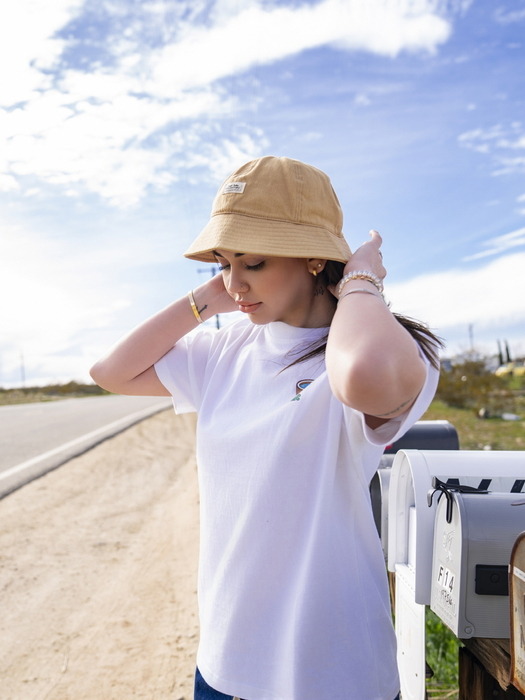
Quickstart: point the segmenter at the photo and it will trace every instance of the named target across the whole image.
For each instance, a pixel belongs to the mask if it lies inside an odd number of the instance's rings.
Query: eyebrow
[[[214,250],[213,249],[212,253],[217,256],[220,257],[224,257],[218,251]],[[234,253],[234,257],[236,258],[241,257],[246,254],[242,253]]]

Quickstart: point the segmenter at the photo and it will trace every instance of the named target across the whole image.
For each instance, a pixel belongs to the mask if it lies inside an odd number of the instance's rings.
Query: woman
[[[378,232],[352,254],[342,234],[342,212],[327,175],[309,165],[286,158],[264,157],[244,165],[224,182],[215,199],[210,221],[185,254],[195,260],[219,263],[222,272],[142,324],[93,367],[92,376],[102,387],[120,394],[172,395],[176,411],[198,411],[197,454],[201,507],[201,543],[199,575],[201,634],[197,663],[195,698],[265,700],[394,700],[400,688],[384,561],[371,510],[369,485],[385,445],[398,438],[424,413],[434,393],[438,378],[435,337],[422,326],[392,314],[382,297],[382,281],[385,276]],[[188,335],[202,320],[239,310],[244,316],[216,332],[208,328]]]

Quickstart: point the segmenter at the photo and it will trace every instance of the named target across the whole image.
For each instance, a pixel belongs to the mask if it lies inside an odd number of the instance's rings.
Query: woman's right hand
[[[197,308],[202,318],[206,320],[214,315],[222,313],[228,313],[239,310],[237,304],[227,291],[224,285],[222,274],[217,274],[209,280],[193,290],[193,294]]]
[[[184,295],[145,321],[118,342],[91,369],[91,376],[97,384],[114,393],[137,395],[170,395],[155,374],[154,364],[163,356],[185,335],[195,329],[197,322],[188,295]],[[238,307],[226,290],[221,275],[216,275],[192,291],[198,311],[204,321],[217,314],[235,311]]]

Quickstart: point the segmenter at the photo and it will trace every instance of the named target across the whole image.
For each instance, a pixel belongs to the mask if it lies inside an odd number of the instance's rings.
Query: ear
[[[308,272],[313,275],[316,276],[325,268],[326,260],[319,259],[315,258],[311,258],[307,260],[307,264]]]

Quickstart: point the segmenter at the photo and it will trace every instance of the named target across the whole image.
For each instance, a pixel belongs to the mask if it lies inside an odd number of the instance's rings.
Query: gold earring
[[[316,277],[318,273],[317,272],[316,270],[312,270],[312,274],[315,278]]]

